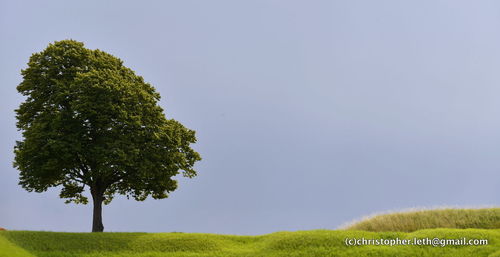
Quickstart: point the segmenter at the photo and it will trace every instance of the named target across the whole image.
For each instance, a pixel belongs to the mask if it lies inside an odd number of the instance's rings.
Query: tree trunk
[[[104,197],[103,197],[102,193],[99,192],[99,190],[90,190],[94,192],[92,192],[93,202],[93,217],[92,232],[103,232],[104,228],[102,221],[102,205]]]

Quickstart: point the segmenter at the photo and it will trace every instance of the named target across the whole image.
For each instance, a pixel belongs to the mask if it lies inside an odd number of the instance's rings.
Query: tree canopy
[[[85,187],[89,187],[94,203],[94,214],[93,231],[103,231],[101,203],[109,203],[117,193],[143,202],[149,195],[155,199],[162,199],[177,188],[177,182],[173,177],[180,173],[189,178],[196,176],[193,165],[202,158],[189,145],[196,142],[195,131],[188,129],[176,120],[166,118],[162,108],[158,104],[160,96],[153,86],[147,83],[130,69],[124,66],[121,60],[103,51],[87,49],[83,43],[72,40],[63,40],[51,44],[43,51],[32,55],[29,60],[28,67],[21,72],[23,79],[16,89],[27,98],[16,111],[18,121],[16,126],[22,131],[23,141],[16,141],[14,167],[20,170],[20,185],[28,191],[43,192],[52,187],[61,186],[60,197],[70,202],[86,204],[89,200],[84,196]]]

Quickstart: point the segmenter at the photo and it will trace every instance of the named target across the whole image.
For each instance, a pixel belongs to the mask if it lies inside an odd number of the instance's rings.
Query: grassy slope
[[[32,255],[20,247],[9,241],[4,237],[0,233],[0,257],[30,257],[34,255]]]
[[[385,231],[397,231],[410,232],[422,229],[441,228],[459,228],[500,229],[500,208],[486,208],[482,209],[449,209],[427,210],[421,210],[380,215],[368,218],[347,227],[346,229],[370,231],[378,232]]]
[[[259,236],[237,236],[208,234],[166,233],[71,233],[18,231],[8,231],[0,232],[0,256],[23,256],[60,257],[84,256],[88,257],[111,256],[130,257],[134,256],[145,257],[166,256],[181,257],[249,257],[268,256],[272,257],[299,256],[357,256],[361,257],[376,256],[384,257],[405,256],[462,257],[466,256],[475,257],[487,256],[492,257],[500,257],[500,230],[470,229],[432,229],[408,233],[396,232],[337,231],[323,230],[292,232],[281,232]],[[455,238],[465,237],[469,238],[488,239],[490,244],[486,246],[449,246],[443,247],[421,246],[345,246],[343,240],[347,237],[382,238],[389,239],[397,237],[402,238],[424,237]]]

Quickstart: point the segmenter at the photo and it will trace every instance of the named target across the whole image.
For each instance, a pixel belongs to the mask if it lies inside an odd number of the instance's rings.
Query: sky
[[[179,187],[168,199],[137,202],[119,196],[103,209],[104,231],[191,232],[254,235],[283,231],[333,229],[369,214],[411,208],[499,206],[500,200],[500,1],[425,0],[421,1],[290,1],[263,0],[243,1],[13,1],[0,0],[0,226],[13,230],[37,230],[90,232],[92,220],[92,205],[66,204],[58,197],[59,187],[43,193],[30,193],[18,186],[18,171],[12,166],[14,141],[23,139],[16,127],[15,110],[24,99],[15,89],[22,79],[20,73],[33,53],[42,51],[50,42],[66,39],[82,40],[87,48],[103,50],[122,59],[124,64],[153,85],[162,96],[160,103],[167,117],[175,119],[197,132],[198,142],[192,146],[204,159],[195,166],[199,176],[192,179],[179,178]]]

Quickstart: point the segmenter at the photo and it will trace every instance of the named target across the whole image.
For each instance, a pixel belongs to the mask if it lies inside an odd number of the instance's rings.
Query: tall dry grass
[[[422,229],[445,228],[452,228],[465,229],[469,228],[488,229],[500,229],[500,208],[467,209],[445,208],[431,210],[425,209],[391,213],[368,217],[356,222],[353,222],[349,225],[345,225],[340,229],[351,230],[360,230],[377,232],[390,231],[411,232]]]

